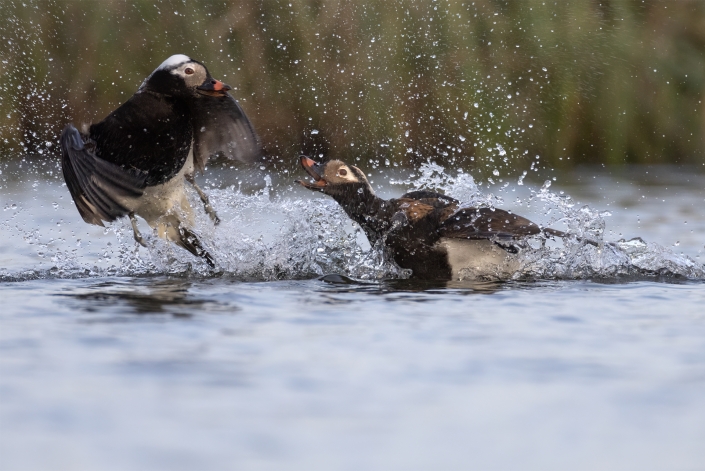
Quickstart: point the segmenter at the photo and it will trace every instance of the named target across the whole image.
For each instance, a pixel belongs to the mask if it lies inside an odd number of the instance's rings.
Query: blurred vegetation
[[[365,165],[413,165],[428,159],[483,172],[528,170],[530,165],[557,168],[583,163],[686,163],[705,166],[705,1],[584,0],[566,1],[335,0],[147,1],[5,0],[0,11],[0,110],[0,159],[31,153],[56,154],[57,135],[67,122],[81,123],[99,120],[134,93],[144,78],[169,55],[183,53],[203,61],[215,77],[229,83],[254,124],[271,158],[293,163],[298,152],[318,152],[349,160],[359,159]]]

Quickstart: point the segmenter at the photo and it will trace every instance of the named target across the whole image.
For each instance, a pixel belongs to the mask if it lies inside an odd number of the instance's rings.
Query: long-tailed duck
[[[132,97],[100,122],[87,126],[82,134],[69,123],[61,134],[62,164],[64,178],[80,214],[87,223],[101,225],[126,215],[130,217],[136,241],[145,244],[137,228],[136,214],[143,217],[159,236],[173,241],[193,254],[202,257],[211,267],[215,266],[212,256],[206,251],[193,230],[193,212],[185,193],[185,180],[192,184],[204,204],[206,211],[217,225],[219,220],[207,197],[194,181],[194,170],[203,171],[209,158],[216,153],[245,162],[253,162],[262,156],[259,140],[249,120],[235,99],[227,93],[231,87],[213,78],[203,64],[184,55],[174,55],[162,63],[143,83]]]
[[[527,219],[501,209],[484,207],[480,208],[460,207],[458,200],[432,191],[413,191],[395,199],[385,200],[376,196],[364,173],[357,167],[335,160],[320,164],[302,155],[301,164],[314,181],[297,181],[304,187],[327,194],[340,204],[349,217],[360,225],[372,245],[382,241],[399,267],[412,270],[413,276],[422,279],[446,280],[477,277],[505,278],[521,267],[516,255],[518,243],[527,236],[542,234],[558,237],[567,237],[568,233],[548,228],[542,228]]]

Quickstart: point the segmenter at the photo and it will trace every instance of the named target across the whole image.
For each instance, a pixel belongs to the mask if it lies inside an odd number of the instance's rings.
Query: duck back
[[[175,176],[185,164],[190,150],[193,132],[186,104],[172,97],[146,91],[137,93],[103,120],[90,126],[90,138],[95,144],[98,157],[127,169],[137,169],[147,173],[147,186],[162,184]]]

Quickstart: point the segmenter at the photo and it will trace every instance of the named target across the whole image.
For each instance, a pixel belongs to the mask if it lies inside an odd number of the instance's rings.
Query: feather
[[[542,232],[539,226],[527,219],[504,210],[489,208],[464,208],[453,214],[443,221],[439,230],[440,237],[474,239],[489,239],[510,240],[531,235],[538,234]]]
[[[198,170],[203,171],[209,158],[215,154],[221,153],[227,158],[248,163],[254,162],[261,157],[262,153],[259,139],[252,125],[237,101],[226,92],[223,96],[213,96],[201,95],[195,101],[195,110],[193,114],[194,144],[194,164]]]
[[[136,198],[142,195],[146,184],[146,173],[135,169],[126,169],[106,161],[98,157],[86,146],[80,133],[71,125],[67,125],[61,136],[62,160],[62,168],[65,180],[79,212],[85,221],[89,223],[102,226],[104,221],[109,222],[125,215],[130,211],[121,203],[130,198]]]

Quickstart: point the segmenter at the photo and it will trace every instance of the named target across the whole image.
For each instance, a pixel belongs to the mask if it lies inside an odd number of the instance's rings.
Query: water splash
[[[394,179],[389,182],[394,185],[401,185],[410,190],[427,190],[441,192],[458,200],[468,206],[491,206],[504,202],[501,198],[491,194],[483,194],[480,190],[472,176],[460,170],[455,176],[447,173],[444,167],[434,162],[426,162],[420,166],[418,173],[412,173],[408,178],[398,180]]]
[[[705,267],[684,255],[680,255],[658,244],[646,242],[640,238],[610,242],[604,239],[606,220],[611,214],[606,211],[598,211],[586,205],[578,207],[570,196],[551,192],[551,181],[547,180],[539,190],[531,190],[531,196],[524,203],[529,209],[532,205],[541,207],[541,213],[549,218],[544,227],[555,227],[562,224],[573,237],[560,240],[549,240],[542,236],[529,239],[518,256],[521,267],[510,279],[599,279],[668,277],[694,279],[705,279]],[[439,191],[459,200],[462,206],[497,207],[503,203],[503,199],[491,193],[483,194],[470,175],[460,172],[453,176],[443,167],[431,161],[421,165],[418,173],[405,180],[392,181],[392,183],[409,186],[414,189]],[[586,241],[597,242],[596,247]]]
[[[217,263],[215,273],[202,261],[171,243],[159,238],[140,220],[140,225],[146,248],[135,243],[129,221],[125,218],[108,225],[95,245],[104,245],[96,251],[96,247],[77,239],[47,237],[48,232],[40,227],[26,228],[24,224],[10,224],[16,213],[0,224],[0,228],[12,234],[14,240],[23,240],[32,250],[34,257],[40,259],[39,267],[23,270],[0,269],[0,282],[42,278],[71,278],[105,276],[171,275],[204,277],[216,275],[245,280],[268,280],[309,278],[330,273],[343,273],[354,278],[371,280],[404,276],[404,272],[385,259],[383,251],[378,247],[370,247],[361,230],[354,225],[335,202],[326,198],[301,199],[272,195],[271,181],[255,194],[244,194],[239,187],[208,190],[211,202],[219,212],[223,223],[215,227],[203,211],[196,193],[189,194],[196,217],[196,232]]]
[[[400,270],[384,259],[383,251],[376,247],[370,247],[360,229],[352,223],[340,207],[333,201],[327,198],[308,199],[304,200],[280,196],[271,197],[267,189],[254,195],[245,195],[236,187],[224,190],[213,190],[210,197],[218,205],[227,209],[220,227],[208,235],[219,264],[225,271],[239,278],[267,279],[308,278],[329,273],[342,273],[360,279],[378,279],[398,275]]]
[[[196,214],[196,232],[218,263],[215,273],[203,262],[173,244],[158,238],[140,223],[148,247],[144,248],[135,244],[128,220],[116,221],[95,237],[78,235],[81,230],[96,230],[77,221],[79,230],[61,225],[61,211],[76,211],[68,200],[61,209],[58,204],[41,204],[44,213],[27,215],[37,209],[26,209],[24,201],[5,203],[0,229],[13,244],[25,244],[24,253],[31,253],[10,269],[0,267],[0,281],[54,278],[167,275],[193,277],[225,276],[246,280],[302,279],[334,273],[365,280],[407,277],[408,273],[387,260],[381,247],[371,247],[361,231],[332,199],[308,194],[299,198],[288,188],[279,195],[267,179],[263,189],[248,192],[237,186],[207,191],[223,222],[217,227],[210,222],[195,193],[189,195]],[[507,277],[511,279],[669,278],[705,279],[705,268],[687,256],[677,254],[668,248],[639,239],[610,241],[605,240],[606,219],[609,213],[578,205],[568,196],[551,192],[550,183],[533,190],[521,206],[541,212],[540,223],[567,231],[575,237],[553,240],[536,237],[528,240],[519,254],[520,269]],[[408,178],[391,182],[404,187],[404,191],[415,189],[438,190],[461,201],[464,206],[502,207],[502,196],[482,191],[468,173],[449,174],[441,165],[426,163]],[[65,192],[58,179],[34,186],[25,193],[50,202]],[[47,223],[46,214],[57,215]],[[586,239],[596,242],[597,247],[586,243]]]

